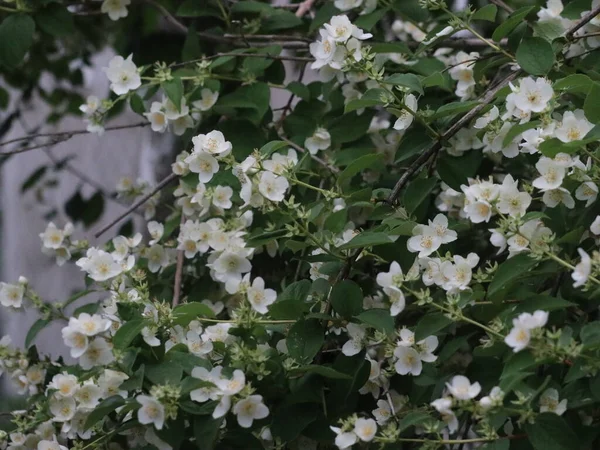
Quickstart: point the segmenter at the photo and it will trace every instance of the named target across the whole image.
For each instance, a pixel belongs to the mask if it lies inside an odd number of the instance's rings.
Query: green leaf
[[[394,318],[390,314],[390,312],[386,309],[369,309],[359,314],[356,318],[363,323],[372,327],[387,334],[391,334],[395,330]]]
[[[116,350],[123,350],[128,347],[135,338],[140,334],[142,330],[148,323],[143,319],[139,318],[127,322],[118,329],[113,337],[113,344]]]
[[[259,152],[266,157],[268,157],[273,153],[280,149],[285,147],[289,147],[289,144],[284,141],[283,141],[275,140],[277,141],[273,141],[269,142],[260,148]]]
[[[401,432],[407,429],[412,426],[420,425],[431,420],[431,416],[425,412],[419,411],[411,411],[403,417],[400,421],[398,425],[398,431]]]
[[[514,311],[515,313],[530,312],[534,312],[538,310],[552,311],[567,308],[572,306],[576,306],[576,304],[565,300],[547,295],[536,295],[526,299],[517,305]]]
[[[521,24],[527,15],[535,9],[535,6],[527,6],[519,9],[514,12],[503,22],[497,27],[492,36],[492,39],[497,42],[504,38],[520,24]]]
[[[119,407],[125,405],[125,401],[120,395],[116,395],[108,398],[104,400],[89,414],[87,418],[84,426],[84,430],[89,429],[105,417],[114,411]]]
[[[522,69],[526,72],[533,75],[544,75],[548,73],[554,64],[555,60],[554,52],[550,43],[544,39],[537,37],[526,37],[521,42],[516,53],[516,59]]]
[[[203,404],[199,404],[193,401],[189,400],[180,400],[179,404],[182,410],[190,414],[195,415],[212,415],[215,409],[219,402],[217,401],[209,401]],[[195,381],[201,381],[200,379]]]
[[[388,84],[401,86],[405,88],[409,89],[409,91],[416,92],[422,95],[424,94],[423,88],[420,79],[416,75],[409,73],[404,74],[400,73],[396,73],[389,76],[383,80],[383,84]]]
[[[600,346],[600,322],[593,322],[583,326],[580,333],[580,337],[585,348],[594,348]]]
[[[425,315],[419,321],[415,330],[415,340],[418,341],[422,340],[430,336],[434,335],[452,323],[452,320],[447,317],[441,313],[438,312]]]
[[[344,280],[334,285],[332,289],[329,299],[334,310],[343,317],[350,318],[361,313],[363,309],[363,294],[361,288],[354,282],[350,280]]]
[[[302,363],[310,363],[319,351],[324,342],[324,331],[320,321],[313,319],[308,320],[300,320],[293,325],[290,330],[286,339],[288,350],[291,357]]]
[[[273,415],[271,427],[273,435],[280,438],[285,442],[291,441],[297,438],[304,429],[310,424],[316,420],[319,412],[319,405],[312,403],[299,403],[301,404],[284,405],[276,410]]]
[[[558,80],[553,84],[553,88],[555,91],[578,92],[583,92],[588,93],[593,83],[593,82],[587,75],[579,74],[573,74]]]
[[[193,320],[200,317],[207,318],[214,318],[215,316],[214,312],[205,304],[198,302],[189,302],[191,303],[180,304],[173,309],[173,322],[179,325],[186,326]]]
[[[33,20],[30,16],[22,14],[15,14],[7,16],[0,24],[0,65],[4,65],[8,68],[14,68],[20,64],[29,49],[33,43],[33,37],[35,30],[35,24]]]
[[[143,364],[134,372],[135,373],[131,376],[119,386],[120,390],[130,391],[142,389],[143,385],[144,377],[145,366]]]
[[[279,9],[273,9],[273,11],[267,18],[263,23],[263,27],[264,31],[274,31],[278,30],[294,28],[302,25],[302,20],[290,11]]]
[[[384,7],[376,10],[368,14],[361,15],[353,22],[356,26],[369,32],[385,15],[388,11],[388,7]]]
[[[373,168],[383,163],[384,154],[375,153],[371,153],[360,157],[349,164],[341,173],[338,178],[338,184],[341,185],[346,181],[348,181],[357,174],[366,169]]]
[[[175,15],[179,17],[214,17],[221,18],[222,16],[219,10],[208,5],[208,2],[200,2],[197,0],[185,0],[178,8]]]
[[[344,250],[363,247],[370,247],[380,245],[388,244],[394,242],[387,233],[379,232],[364,231],[357,235],[348,242],[337,248],[340,250]]]
[[[524,429],[530,442],[535,450],[573,450],[579,448],[579,438],[563,418],[553,413],[543,413],[536,417],[535,423],[531,424],[525,423]]]
[[[502,143],[503,147],[508,147],[517,136],[530,129],[536,128],[540,123],[540,121],[533,121],[525,123],[513,125],[508,132],[504,138]]]
[[[96,313],[98,310],[100,305],[97,303],[89,303],[76,308],[73,312],[71,316],[76,317],[83,313],[92,314]]]
[[[495,274],[493,279],[488,288],[488,296],[494,301],[501,299],[501,295],[507,291],[517,279],[538,264],[538,261],[530,257],[526,254],[519,254],[501,264]]]
[[[330,126],[329,129],[332,141],[336,144],[341,144],[354,141],[364,136],[370,125],[373,114],[366,112],[359,116],[355,112],[348,114],[346,114],[334,120]]]
[[[296,81],[294,81],[289,83],[286,87],[286,89],[293,93],[296,96],[306,101],[310,100],[311,94],[310,96],[310,91],[306,84]]]
[[[290,370],[287,372],[291,375],[306,373],[312,373],[323,376],[323,377],[333,379],[352,379],[349,375],[340,372],[328,366],[318,365],[304,365]]]
[[[38,319],[30,328],[26,336],[25,341],[25,348],[29,348],[31,346],[39,332],[43,330],[51,321],[50,319]]]
[[[187,348],[182,343],[183,351],[176,351],[174,347],[168,351],[165,355],[165,361],[171,362],[179,366],[183,369],[185,373],[190,374],[195,367],[203,367],[210,370],[212,367],[209,361],[193,354],[187,353]]]
[[[475,12],[470,19],[475,20],[483,20],[493,22],[496,20],[497,10],[497,6],[492,4],[488,4]]]
[[[382,105],[388,102],[390,96],[388,92],[383,89],[378,88],[374,88],[367,91],[364,95],[357,99],[352,100],[347,104],[345,106],[344,110],[344,114],[357,110],[377,106]]]
[[[438,182],[434,176],[429,178],[415,180],[408,185],[404,193],[403,198],[404,205],[408,213],[410,214],[414,213],[419,206],[428,198],[431,192]]]
[[[311,286],[311,282],[308,280],[300,280],[302,281],[295,282],[286,287],[281,294],[277,297],[277,302],[286,301],[305,302],[310,292]]]
[[[587,96],[584,103],[584,112],[587,119],[591,122],[595,124],[600,124],[600,102],[598,101],[600,97],[600,85],[597,83],[593,83]]]
[[[200,44],[200,42],[195,25],[189,26],[187,35],[181,51],[181,56],[182,60],[187,61],[200,58],[202,55],[202,50]]]
[[[456,157],[446,154],[441,155],[437,160],[436,169],[441,179],[452,188],[460,192],[461,190],[460,186],[464,184],[468,184],[468,179],[475,176],[480,166],[483,159],[481,152],[475,151],[470,151],[461,156]]]
[[[73,19],[73,15],[67,10],[67,8],[56,3],[52,3],[42,9],[35,15],[36,23],[41,30],[55,37],[63,37],[71,35],[76,31]]]
[[[479,101],[465,101],[461,102],[454,102],[446,104],[437,109],[437,111],[431,116],[431,120],[435,120],[440,118],[454,115],[469,111],[478,105],[479,105]]]
[[[181,106],[181,102],[184,93],[184,89],[182,80],[178,77],[174,77],[173,79],[161,83],[161,86],[164,91],[173,104],[179,112]]]
[[[166,361],[162,363],[154,365],[147,365],[145,369],[145,377],[155,384],[163,385],[168,384],[174,386],[179,385],[183,374],[183,369],[177,364],[171,361]]]
[[[193,423],[193,431],[197,446],[199,450],[214,450],[216,441],[219,434],[219,430],[224,419],[224,417],[216,419],[212,418],[212,416],[195,416]]]
[[[130,98],[129,103],[130,101],[130,106],[131,108],[135,113],[143,116],[143,115],[145,111],[145,107],[142,99],[138,94],[134,93],[133,93]]]

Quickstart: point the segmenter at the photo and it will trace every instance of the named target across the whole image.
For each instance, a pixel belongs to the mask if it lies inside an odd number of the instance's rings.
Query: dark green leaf
[[[587,324],[582,328],[580,333],[580,337],[585,348],[594,348],[600,346],[600,322],[593,322],[588,324]]]
[[[544,39],[537,37],[526,37],[521,42],[516,53],[516,59],[522,69],[528,73],[534,75],[544,75],[550,71],[555,61],[555,57],[554,52],[550,43]]]
[[[415,330],[415,338],[417,341],[422,340],[437,333],[452,323],[452,320],[447,317],[441,313],[432,313],[424,316],[420,319]]]
[[[109,414],[116,410],[119,407],[125,405],[125,400],[119,395],[115,395],[104,400],[89,414],[87,418],[84,427],[84,431],[90,428]]]
[[[390,313],[387,309],[369,309],[359,314],[356,318],[365,324],[373,327],[385,333],[390,334],[394,331],[395,327],[394,324],[394,320]]]
[[[318,320],[311,319],[309,320],[301,320],[297,322],[291,327],[286,340],[289,353],[291,357],[302,363],[310,363],[314,357],[319,351],[324,342],[324,330],[321,324]]]
[[[174,77],[173,79],[161,83],[162,88],[175,107],[179,112],[181,105],[181,101],[183,97],[184,91],[182,80],[178,77]]]
[[[531,121],[526,123],[520,124],[516,124],[512,126],[504,138],[502,143],[503,147],[508,147],[517,136],[530,129],[536,128],[540,123],[540,121]]]
[[[224,419],[224,417],[213,419],[212,416],[202,416],[204,415],[194,417],[193,426],[193,432],[196,440],[196,444],[199,450],[213,450],[219,433],[219,430]]]
[[[514,12],[504,21],[497,27],[492,36],[492,39],[497,42],[505,37],[520,24],[521,24],[527,15],[536,8],[533,6],[528,6],[519,9]]]
[[[297,438],[304,429],[311,423],[317,419],[317,415],[319,411],[319,405],[312,403],[299,404],[285,405],[277,409],[274,413],[271,428],[273,435],[280,438],[285,442],[291,441]]]
[[[25,348],[29,348],[31,346],[39,332],[45,328],[52,320],[46,319],[38,319],[30,328],[26,336],[25,341]]]
[[[168,384],[174,386],[179,385],[183,374],[181,366],[171,361],[167,361],[156,365],[147,365],[145,369],[145,377],[155,384],[163,385]]]
[[[560,91],[573,92],[583,92],[588,93],[593,83],[593,82],[587,75],[579,74],[573,74],[564,78],[557,80],[553,85],[554,90]]]
[[[329,300],[334,310],[343,317],[350,318],[361,313],[362,312],[363,298],[363,294],[361,288],[354,282],[350,280],[343,280],[332,288]]]
[[[492,4],[488,4],[478,10],[472,15],[471,20],[483,20],[493,22],[496,20],[497,10],[497,6]]]
[[[39,11],[35,16],[36,22],[40,29],[49,34],[56,37],[65,37],[76,32],[72,14],[68,11],[66,7],[53,2]]]
[[[600,124],[600,103],[598,100],[600,97],[600,84],[597,83],[593,83],[587,96],[584,103],[584,112],[587,119],[591,122],[595,124]]]
[[[413,92],[416,92],[422,95],[424,94],[423,88],[420,79],[416,75],[409,73],[404,74],[400,73],[396,73],[391,75],[384,79],[383,83],[388,84],[401,86],[408,89]]]
[[[538,261],[530,257],[526,254],[519,254],[514,257],[505,261],[505,262],[500,265],[488,289],[488,296],[494,300],[500,300],[501,295],[521,276],[538,264]]]
[[[579,448],[579,438],[563,418],[553,413],[543,413],[536,417],[534,424],[525,424],[524,429],[530,442],[535,450],[573,450]]]
[[[297,368],[291,369],[288,373],[291,375],[302,373],[312,373],[320,375],[326,378],[337,379],[348,379],[352,378],[348,375],[340,372],[330,367],[321,365],[305,365]]]
[[[388,244],[394,242],[387,233],[366,231],[364,231],[357,235],[348,242],[337,248],[340,250],[344,250],[363,247],[370,247],[380,245]]]
[[[404,205],[408,213],[411,214],[428,198],[431,192],[438,182],[434,176],[429,178],[415,180],[408,185],[403,196]]]
[[[179,325],[186,326],[193,320],[197,318],[214,318],[215,316],[213,311],[205,304],[198,302],[192,302],[188,303],[182,304],[174,308],[172,313],[174,323]]]
[[[128,347],[135,338],[140,334],[142,330],[148,323],[143,319],[139,318],[127,322],[118,329],[113,337],[113,344],[115,348],[119,350],[123,350]]]
[[[0,25],[0,65],[4,65],[8,68],[14,68],[20,64],[33,42],[33,37],[35,30],[35,24],[33,20],[30,16],[22,14],[15,14],[5,17]]]

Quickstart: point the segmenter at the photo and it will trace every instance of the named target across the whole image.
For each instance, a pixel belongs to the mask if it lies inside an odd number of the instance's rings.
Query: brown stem
[[[569,29],[565,35],[566,39],[569,41],[573,40],[574,33],[584,26],[597,16],[600,12],[600,5],[591,11],[575,24]]]
[[[184,250],[180,249],[177,253],[177,257],[175,277],[174,282],[174,290],[172,304],[173,307],[177,306],[179,303],[181,292],[182,278],[184,258]],[[180,226],[184,224],[185,220],[185,216],[182,212]]]
[[[510,14],[514,13],[514,9],[508,5],[502,0],[490,0],[490,3],[492,3],[503,9]]]
[[[136,202],[125,211],[100,229],[99,231],[95,233],[95,237],[98,238],[104,233],[128,215],[134,211],[149,200],[152,196],[161,190],[172,181],[177,178],[177,175],[172,173],[159,182],[153,190],[143,196]]]
[[[300,18],[304,16],[311,8],[316,0],[304,0],[300,5],[297,10],[295,15]]]

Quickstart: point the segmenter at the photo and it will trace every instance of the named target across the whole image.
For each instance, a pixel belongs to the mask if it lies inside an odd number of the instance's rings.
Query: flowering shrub
[[[139,65],[136,53],[114,57],[104,71],[113,94],[106,100],[90,96],[81,108],[89,133],[104,133],[109,115],[125,102],[156,132],[181,136],[170,174],[155,187],[125,178],[116,188],[119,199],[134,202],[128,213],[143,207],[148,230],[109,237],[120,216],[97,231],[106,244],[92,247],[71,224],[51,224],[40,234],[43,252],[62,264],[76,263],[88,287],[62,303],[50,302],[24,278],[0,283],[0,304],[10,310],[36,308],[41,316],[28,333],[24,350],[13,346],[8,335],[0,341],[0,368],[27,399],[25,409],[14,412],[0,440],[2,448],[47,450],[108,448],[209,449],[423,448],[572,450],[599,448],[600,324],[598,320],[600,212],[598,203],[600,117],[597,57],[600,6],[597,0],[512,7],[499,0],[455,13],[441,0],[404,1],[364,0],[306,1],[281,8],[256,1],[182,2],[173,13],[168,5],[148,0],[141,8],[156,12],[187,32],[183,55],[198,53],[199,59]],[[137,6],[126,0],[106,0],[101,3],[31,5],[19,0],[1,7],[0,61],[6,68],[27,66],[26,53],[56,25],[48,17],[83,26],[89,12],[100,12],[113,21],[126,20]],[[60,321],[66,357],[55,360],[38,353],[33,341],[45,325]],[[284,60],[318,72],[321,82],[287,81]],[[285,107],[273,109],[269,100],[274,89],[290,92]],[[75,302],[95,291],[104,300],[73,309]],[[187,25],[182,21],[207,15],[213,18],[212,28],[200,31],[201,19]]]

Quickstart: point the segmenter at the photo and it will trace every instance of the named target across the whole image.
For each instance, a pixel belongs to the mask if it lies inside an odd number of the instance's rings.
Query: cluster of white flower
[[[449,62],[450,66],[449,73],[452,79],[457,81],[455,95],[461,99],[461,101],[466,101],[474,96],[476,83],[473,71],[476,63],[480,56],[477,52],[466,53],[462,51],[458,51],[452,58],[449,58]]]
[[[49,222],[44,232],[39,235],[42,242],[42,252],[47,255],[55,257],[57,265],[61,266],[67,261],[71,259],[71,252],[78,247],[79,243],[77,240],[72,240],[71,238],[74,228],[72,223],[67,223],[63,229],[58,228],[53,222]]]
[[[24,277],[20,277],[17,284],[11,284],[3,282],[0,282],[0,304],[5,307],[9,307],[11,308],[18,309],[22,307],[25,294],[27,290],[28,280]]]
[[[409,374],[413,376],[417,376],[421,374],[423,367],[423,362],[431,363],[437,361],[437,356],[433,354],[439,343],[437,336],[430,336],[422,340],[415,342],[415,337],[414,333],[406,328],[404,328],[399,332],[400,338],[393,354],[395,362],[394,367],[397,373],[401,375],[405,375]]]
[[[216,419],[224,416],[231,410],[236,416],[239,425],[244,428],[250,428],[255,420],[263,419],[269,415],[269,411],[267,407],[264,403],[261,395],[249,395],[244,393],[249,391],[249,386],[246,382],[246,378],[244,374],[241,370],[235,370],[230,378],[226,377],[222,372],[223,366],[216,366],[209,371],[203,367],[195,367],[192,372],[192,377],[210,383],[210,387],[205,387],[194,390],[190,392],[191,399],[196,402],[202,403],[212,400],[218,400],[219,402],[212,415]]]
[[[122,198],[130,201],[136,198],[136,197],[148,194],[153,188],[148,182],[140,178],[134,180],[128,176],[123,176],[117,183],[116,188],[117,198]],[[148,220],[152,219],[156,213],[156,207],[158,204],[160,197],[160,193],[158,192],[153,195],[140,207],[144,212],[144,218]]]
[[[506,344],[513,348],[513,352],[518,352],[526,348],[530,343],[533,331],[540,329],[546,325],[548,318],[548,313],[544,311],[538,310],[532,314],[528,313],[523,313],[513,320],[513,327],[505,339]]]
[[[12,347],[12,342],[10,336],[5,336],[0,339],[0,375],[7,373],[14,385],[17,393],[21,395],[33,395],[39,393],[45,380],[46,370],[45,366],[41,364],[31,364],[28,359],[27,355],[19,350]]]
[[[320,36],[320,40],[310,45],[310,51],[315,60],[310,67],[314,69],[320,69],[320,73],[327,77],[333,77],[338,72],[346,66],[347,59],[358,62],[363,58],[361,47],[362,47],[361,41],[372,37],[371,33],[365,33],[359,28],[352,24],[347,15],[340,15],[331,17],[330,22],[325,24],[323,28],[319,30]]]
[[[112,322],[98,314],[91,315],[87,313],[81,313],[77,318],[71,317],[67,326],[62,329],[62,334],[65,345],[70,348],[70,353],[73,358],[77,358],[81,367],[85,369],[90,369],[96,366],[102,366],[107,365],[114,361],[114,356],[112,350],[112,345],[108,340],[108,335],[111,328]]]
[[[377,432],[377,424],[374,419],[356,418],[346,421],[342,427],[330,427],[332,431],[336,434],[335,445],[341,450],[347,449],[351,447],[359,441],[366,442],[371,442],[374,438]]]

